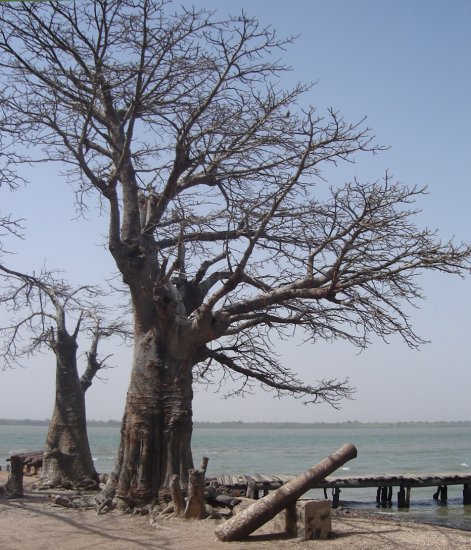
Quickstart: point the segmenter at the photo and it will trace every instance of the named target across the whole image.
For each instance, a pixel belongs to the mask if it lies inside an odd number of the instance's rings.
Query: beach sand
[[[396,521],[342,511],[332,516],[332,538],[325,540],[315,540],[302,542],[296,539],[289,539],[270,522],[247,539],[240,542],[223,543],[216,539],[214,531],[217,524],[214,520],[190,521],[175,519],[160,520],[155,526],[150,526],[148,517],[134,516],[115,511],[99,516],[92,510],[76,510],[53,505],[48,498],[48,492],[35,492],[32,487],[37,478],[25,477],[25,495],[22,499],[0,500],[0,549],[5,550],[27,549],[36,550],[83,550],[94,549],[121,550],[148,549],[171,550],[241,550],[276,549],[287,550],[344,548],[380,550],[393,549],[460,549],[471,548],[471,532],[449,529],[441,527]],[[7,472],[0,472],[0,485],[6,482]]]

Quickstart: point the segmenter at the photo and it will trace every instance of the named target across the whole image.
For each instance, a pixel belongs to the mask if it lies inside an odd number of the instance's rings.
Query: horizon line
[[[310,422],[286,420],[275,421],[259,420],[244,421],[240,420],[222,420],[218,421],[202,420],[194,420],[193,425],[201,424],[212,425],[262,425],[302,425],[306,426],[317,425],[349,425],[353,424],[358,425],[393,425],[416,424],[471,424],[471,420],[414,420],[374,421],[361,421],[355,420],[333,421],[316,421]],[[50,424],[50,418],[43,419],[23,418],[0,418],[0,424],[24,423],[25,424]],[[111,419],[105,420],[87,419],[87,424],[121,424],[121,420]]]

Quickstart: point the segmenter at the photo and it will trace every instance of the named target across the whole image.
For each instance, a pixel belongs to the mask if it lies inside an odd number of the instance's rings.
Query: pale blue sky
[[[379,142],[392,148],[376,157],[357,157],[357,163],[326,172],[333,185],[357,177],[365,181],[381,178],[386,169],[407,184],[427,185],[431,193],[421,201],[419,223],[439,228],[444,238],[471,239],[471,136],[471,2],[467,0],[440,1],[432,0],[320,0],[266,1],[202,0],[196,4],[236,14],[242,8],[265,24],[274,26],[282,34],[300,34],[283,58],[294,70],[286,79],[287,87],[299,80],[318,82],[305,102],[338,110],[351,122],[365,115]],[[326,405],[309,407],[290,399],[279,401],[260,390],[254,397],[224,401],[203,390],[197,391],[194,406],[195,420],[333,421],[470,420],[469,391],[471,384],[471,362],[468,348],[471,331],[471,281],[428,274],[422,281],[427,299],[411,316],[419,334],[432,341],[418,352],[410,350],[397,338],[388,345],[375,341],[369,350],[361,354],[346,344],[299,346],[294,342],[281,344],[284,361],[307,380],[346,375],[357,389],[356,401],[345,402],[339,412]],[[97,211],[91,210],[87,220],[74,219],[73,191],[54,173],[57,167],[41,168],[30,174],[31,185],[12,194],[0,189],[1,212],[11,211],[26,219],[27,239],[20,243],[7,243],[18,253],[8,258],[11,265],[24,270],[46,265],[65,269],[69,278],[77,282],[97,282],[113,270],[113,263],[103,247],[106,219],[96,220]],[[0,373],[0,417],[46,418],[51,414],[53,402],[54,360],[45,355],[25,363],[25,368]],[[114,350],[118,368],[108,373],[109,383],[90,388],[88,398],[88,417],[100,419],[121,418],[129,374],[130,351]]]

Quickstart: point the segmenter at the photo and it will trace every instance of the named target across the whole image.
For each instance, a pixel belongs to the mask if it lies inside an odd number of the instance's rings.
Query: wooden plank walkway
[[[331,476],[322,481],[317,487],[322,488],[342,488],[375,487],[392,486],[425,487],[435,486],[471,484],[471,474],[466,474],[451,472],[447,473],[401,474],[402,475],[393,474],[389,475],[352,477],[344,476],[335,477]]]
[[[333,507],[338,505],[340,490],[346,488],[377,488],[377,501],[383,503],[392,502],[392,487],[399,487],[398,500],[398,507],[408,507],[410,503],[410,488],[425,487],[437,487],[434,498],[446,503],[447,497],[447,487],[451,485],[463,485],[463,504],[471,504],[471,473],[467,474],[460,472],[446,472],[444,473],[397,474],[373,475],[352,477],[348,476],[329,476],[322,481],[312,486],[312,490],[319,488],[326,490],[331,488],[333,492]],[[260,491],[265,495],[270,491],[280,487],[295,476],[275,474],[270,475],[257,473],[250,475],[239,475],[221,474],[215,478],[218,484],[226,487],[230,490],[241,490],[250,498],[258,498]]]

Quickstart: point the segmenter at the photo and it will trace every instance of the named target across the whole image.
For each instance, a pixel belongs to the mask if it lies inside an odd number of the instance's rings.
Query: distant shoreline
[[[420,427],[435,428],[433,427],[442,428],[471,427],[471,421],[437,421],[433,422],[419,421],[397,422],[367,422],[365,423],[356,421],[336,422],[316,422],[312,423],[290,422],[253,422],[231,421],[216,422],[194,421],[194,428],[245,429],[285,429],[294,428],[299,429],[340,428],[413,428]],[[0,426],[48,426],[50,421],[47,419],[43,420],[21,419],[4,419],[0,418]],[[99,421],[91,419],[87,423],[88,427],[109,427],[113,428],[120,427],[121,422],[116,420]]]

